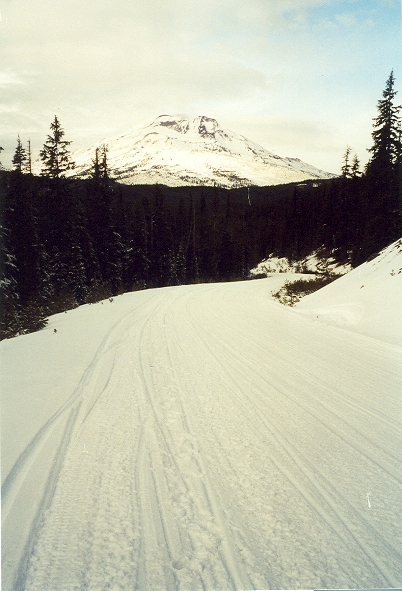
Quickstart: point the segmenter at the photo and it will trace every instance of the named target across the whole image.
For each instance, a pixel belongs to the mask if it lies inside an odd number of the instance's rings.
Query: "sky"
[[[339,173],[346,146],[350,145],[362,163],[367,162],[371,145],[372,121],[391,69],[395,74],[397,89],[402,88],[400,0],[235,0],[8,0],[0,0],[0,144],[4,149],[0,156],[3,166],[10,167],[19,134],[24,147],[30,139],[34,160],[46,140],[51,122],[57,114],[73,151],[149,124],[161,114],[203,115],[217,119],[221,127],[241,134],[280,156],[295,157],[330,172]]]

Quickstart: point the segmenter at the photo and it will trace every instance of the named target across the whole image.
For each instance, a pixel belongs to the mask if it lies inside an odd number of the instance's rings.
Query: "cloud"
[[[4,71],[0,71],[0,88],[8,88],[11,86],[15,86],[19,85],[24,84],[24,83],[21,78],[17,73],[10,70],[2,70]]]
[[[35,3],[27,3],[21,11],[21,2],[15,2],[8,17],[9,24],[3,44],[3,54],[8,76],[22,84],[26,82],[29,86],[32,100],[38,100],[40,95],[42,105],[59,106],[69,98],[72,106],[79,101],[90,101],[101,104],[106,96],[115,101],[131,93],[135,100],[154,102],[156,96],[168,98],[180,97],[191,101],[198,96],[222,98],[242,95],[264,85],[264,75],[247,63],[236,63],[230,55],[215,52],[202,40],[225,29],[220,16],[221,8],[217,2],[167,2],[158,1],[133,3],[120,1],[96,3],[90,0],[84,3],[72,0],[68,3],[56,3],[52,0],[41,0]],[[24,104],[31,99],[14,85],[6,100]]]
[[[330,172],[338,173],[338,162],[343,146],[338,141],[334,124],[311,118],[283,117],[254,115],[254,116],[234,114],[233,118],[223,115],[219,120],[223,126],[247,137],[269,150],[282,157],[296,157]]]

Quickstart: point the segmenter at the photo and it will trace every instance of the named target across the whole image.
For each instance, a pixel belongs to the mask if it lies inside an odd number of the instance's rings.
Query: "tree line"
[[[42,172],[40,176],[32,175],[30,145],[25,151],[19,137],[13,160],[13,171],[1,171],[0,182],[2,201],[1,239],[2,277],[0,287],[2,300],[1,339],[44,327],[48,315],[64,311],[85,303],[92,303],[131,290],[198,282],[235,280],[247,278],[252,267],[271,254],[298,261],[315,249],[325,250],[340,262],[349,262],[356,266],[400,236],[401,227],[400,178],[401,164],[400,107],[395,104],[394,77],[391,73],[378,106],[378,115],[374,120],[369,163],[361,173],[357,156],[351,160],[351,148],[346,148],[339,178],[329,181],[318,180],[280,186],[227,189],[211,187],[124,186],[111,181],[107,158],[107,146],[101,146],[95,151],[90,180],[66,178],[66,172],[74,167],[63,128],[56,116],[41,152]]]

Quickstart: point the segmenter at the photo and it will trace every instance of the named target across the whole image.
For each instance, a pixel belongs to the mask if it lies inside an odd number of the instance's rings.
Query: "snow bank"
[[[374,259],[361,265],[346,275],[320,290],[304,298],[295,308],[307,316],[323,321],[327,323],[344,327],[362,334],[396,344],[402,344],[402,238],[385,249]]]

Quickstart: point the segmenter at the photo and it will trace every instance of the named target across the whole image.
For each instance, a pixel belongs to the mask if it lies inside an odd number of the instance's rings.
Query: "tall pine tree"
[[[109,179],[109,168],[107,156],[108,152],[108,147],[106,144],[102,144],[101,147],[97,147],[95,151],[95,156],[92,160],[91,179],[98,185],[102,185],[107,186]]]
[[[394,99],[397,93],[394,89],[395,79],[392,71],[386,83],[386,87],[382,94],[383,98],[377,103],[378,115],[374,120],[372,136],[374,142],[372,147],[368,150],[371,154],[371,158],[367,166],[366,172],[368,176],[375,176],[380,181],[395,174],[396,170],[396,166],[400,159],[401,149],[401,119],[398,114],[402,106],[394,104]]]
[[[375,252],[398,238],[401,230],[400,175],[401,141],[401,118],[399,117],[400,105],[395,105],[394,100],[397,92],[394,88],[395,80],[392,71],[382,94],[382,99],[377,103],[378,115],[374,120],[372,136],[373,140],[373,145],[369,150],[371,157],[366,169],[366,179],[370,210],[367,237],[369,250]]]
[[[32,161],[31,146],[31,142],[32,141],[28,140],[28,146],[26,162],[26,171],[28,174],[32,174]]]
[[[50,128],[52,133],[47,136],[47,141],[40,152],[40,157],[44,165],[42,169],[42,175],[51,177],[52,178],[59,178],[63,177],[67,171],[75,167],[74,163],[71,160],[68,148],[71,142],[63,139],[65,133],[56,115],[52,124],[51,122]]]
[[[12,161],[15,170],[21,173],[24,171],[27,164],[27,156],[26,151],[23,147],[19,136],[18,134],[17,145]]]
[[[343,157],[343,164],[341,170],[343,179],[344,178],[349,178],[351,175],[351,167],[350,162],[351,146],[347,145],[345,153]]]

